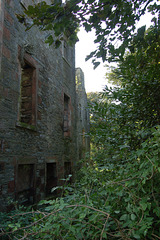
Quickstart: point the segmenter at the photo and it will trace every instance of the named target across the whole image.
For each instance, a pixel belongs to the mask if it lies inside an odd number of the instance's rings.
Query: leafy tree
[[[87,95],[88,103],[91,104],[95,102],[99,102],[101,99],[100,100],[100,96],[99,92],[91,92],[87,93]]]
[[[116,97],[117,94],[117,101],[121,102],[129,107],[129,112],[131,112],[131,116],[132,120],[138,124],[144,127],[150,127],[160,123],[159,121],[160,117],[160,105],[159,107],[160,98],[159,94],[160,88],[160,64],[159,60],[160,44],[160,40],[159,36],[160,32],[160,28],[157,24],[151,27],[145,32],[144,28],[139,29],[138,34],[134,37],[131,45],[129,46],[130,50],[124,60],[120,62],[118,67],[113,70],[111,74],[109,74],[110,78],[110,81],[118,81],[120,88],[115,89],[113,95]]]
[[[87,32],[95,30],[96,37],[94,42],[98,44],[97,49],[90,54],[86,59],[93,58],[92,62],[96,68],[99,64],[98,58],[102,58],[103,61],[116,61],[120,58],[122,58],[135,30],[135,24],[146,11],[148,9],[153,14],[159,13],[160,6],[158,5],[158,1],[150,0],[133,0],[129,1],[125,0],[112,1],[108,0],[66,0],[64,4],[61,0],[54,0],[52,4],[48,6],[44,1],[34,6],[29,6],[25,13],[28,16],[33,19],[33,25],[39,26],[41,30],[45,31],[48,30],[54,31],[56,39],[50,33],[47,40],[49,44],[55,43],[56,47],[58,47],[63,39],[63,33],[70,43],[75,43],[78,41],[77,30],[79,26],[83,26]],[[25,16],[19,15],[19,18],[22,23],[25,19]]]
[[[160,99],[159,95],[160,87],[160,82],[159,78],[160,74],[159,53],[160,40],[159,37],[160,30],[158,25],[156,24],[150,28],[145,32],[144,28],[140,29],[138,33],[134,37],[130,50],[126,55],[124,60],[119,62],[119,65],[113,69],[111,73],[107,74],[110,81],[119,85],[111,89],[107,88],[101,97],[103,96],[103,101],[93,105],[91,122],[92,121],[91,129],[94,141],[99,148],[110,150],[111,153],[117,149],[119,153],[123,154],[123,150],[119,150],[123,147],[126,151],[136,150],[140,145],[150,134],[150,129],[154,126],[159,125],[160,113],[160,104],[159,106]],[[121,158],[117,155],[119,159]]]

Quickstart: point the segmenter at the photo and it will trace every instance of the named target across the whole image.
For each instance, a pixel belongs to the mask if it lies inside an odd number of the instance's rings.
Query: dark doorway
[[[47,168],[46,171],[47,176],[46,177],[46,195],[48,196],[57,194],[56,193],[56,191],[52,192],[54,193],[51,192],[52,188],[53,188],[57,186],[57,174],[56,163],[47,163],[46,168]]]

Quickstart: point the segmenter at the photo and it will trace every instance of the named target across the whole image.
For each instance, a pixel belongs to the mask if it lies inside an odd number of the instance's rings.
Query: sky
[[[106,67],[105,68],[106,63],[101,63],[94,71],[93,66],[91,60],[85,61],[85,57],[92,51],[95,50],[96,47],[94,43],[94,32],[92,32],[86,33],[84,29],[81,29],[79,33],[78,32],[79,41],[76,45],[76,67],[80,67],[84,73],[85,79],[85,84],[86,92],[94,92],[98,91],[98,92],[103,90],[104,86],[108,84],[106,79],[105,76],[106,70],[107,72]],[[146,24],[147,27],[149,27],[151,22],[151,15],[146,14],[148,15],[142,17],[140,22],[137,24],[137,28],[138,28]]]
[[[95,50],[94,37],[94,32],[90,32],[88,33],[83,29],[82,28],[78,34],[79,40],[78,44],[77,42],[76,45],[76,67],[80,67],[84,73],[85,79],[85,84],[86,92],[91,92],[102,91],[103,85],[104,87],[107,83],[105,76],[106,70],[105,65],[106,64],[102,63],[96,68],[96,70],[93,69],[93,65],[91,61],[92,60],[85,61],[85,57],[90,54],[91,51]]]

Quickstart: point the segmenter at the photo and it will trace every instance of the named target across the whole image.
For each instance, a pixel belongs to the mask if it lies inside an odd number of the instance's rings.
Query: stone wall
[[[78,114],[77,121],[77,135],[78,145],[79,159],[82,159],[85,155],[85,153],[90,151],[90,139],[88,134],[89,132],[89,110],[87,104],[87,95],[85,91],[84,80],[84,74],[81,68],[76,68],[76,83],[77,101],[77,116]]]
[[[48,33],[41,33],[35,26],[26,32],[24,26],[18,22],[15,13],[23,13],[23,8],[19,0],[0,0],[0,65],[1,69],[0,74],[0,206],[1,210],[8,205],[7,200],[9,198],[16,200],[24,204],[32,203],[36,202],[45,197],[50,196],[52,187],[63,183],[60,179],[68,174],[72,173],[78,157],[79,148],[78,145],[82,140],[83,132],[79,121],[83,121],[77,111],[77,101],[75,81],[75,52],[74,47],[67,46],[67,60],[64,54],[64,44],[57,49],[44,43],[45,37]],[[80,118],[78,123],[79,135],[81,135],[81,140],[77,140],[77,113]],[[84,104],[80,99],[85,96],[80,93],[78,97],[79,106]],[[88,116],[84,118],[88,121]],[[81,114],[84,114],[82,110]]]

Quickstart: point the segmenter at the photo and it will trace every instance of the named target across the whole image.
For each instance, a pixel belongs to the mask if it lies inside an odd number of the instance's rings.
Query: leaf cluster
[[[25,21],[26,16],[33,19],[33,25],[39,26],[42,31],[50,30],[54,32],[55,36],[53,36],[50,32],[47,41],[50,45],[53,43],[58,47],[63,39],[62,35],[66,36],[70,44],[75,44],[78,40],[77,34],[78,28],[82,26],[88,32],[94,29],[96,36],[94,42],[97,43],[97,49],[89,54],[86,58],[86,60],[91,58],[95,68],[100,64],[98,59],[100,58],[104,61],[110,61],[108,62],[116,61],[123,58],[125,52],[131,40],[135,30],[135,26],[137,22],[147,9],[153,14],[154,21],[158,21],[157,13],[159,13],[159,5],[153,0],[136,0],[130,1],[120,0],[116,1],[106,0],[67,0],[63,4],[61,0],[54,0],[52,4],[48,6],[44,1],[33,6],[29,6],[27,10],[25,10],[25,15],[19,15],[18,17],[21,22]]]

